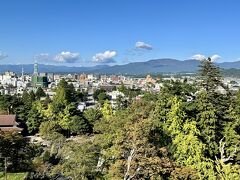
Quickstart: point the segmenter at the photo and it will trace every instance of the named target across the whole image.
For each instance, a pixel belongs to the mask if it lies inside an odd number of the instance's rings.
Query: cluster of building
[[[127,87],[130,88],[140,89],[144,91],[159,92],[161,87],[161,80],[179,80],[188,79],[188,82],[194,82],[196,79],[192,76],[182,76],[177,78],[172,76],[165,77],[161,79],[159,78],[153,78],[149,75],[144,78],[139,78],[120,75],[104,75],[84,74],[86,73],[78,74],[68,74],[48,73],[38,72],[38,65],[35,61],[33,74],[24,74],[23,68],[21,74],[17,74],[13,72],[8,71],[0,75],[0,93],[13,95],[14,94],[22,94],[24,90],[31,91],[31,90],[36,91],[37,87],[42,87],[45,91],[50,97],[55,94],[52,90],[57,86],[61,79],[64,79],[73,84],[75,88],[86,91],[91,95],[95,89],[99,89],[101,88],[111,92],[119,86],[123,84]],[[240,80],[236,78],[225,78],[224,83],[229,86],[233,90],[239,90]]]
[[[110,91],[115,87],[123,84],[128,87],[133,88],[139,88],[143,90],[158,91],[161,89],[156,82],[157,80],[153,79],[149,74],[146,78],[136,78],[124,76],[110,75],[109,76],[105,75],[83,74],[85,73],[79,74],[69,74],[47,73],[39,73],[38,69],[38,65],[36,62],[34,65],[34,70],[33,74],[24,74],[23,69],[21,74],[17,74],[13,72],[8,71],[0,75],[0,94],[11,94],[9,95],[17,94],[22,94],[24,90],[31,91],[31,90],[35,91],[38,87],[42,87],[49,95],[53,94],[52,90],[57,86],[61,79],[65,79],[67,81],[72,83],[76,89],[81,89],[90,92],[94,90],[94,89],[103,88]]]
[[[78,109],[82,111],[87,108],[91,108],[95,106],[95,102],[93,98],[93,94],[96,89],[104,89],[111,98],[112,107],[114,106],[118,97],[125,98],[123,93],[118,91],[117,88],[123,85],[128,88],[135,89],[152,92],[159,92],[163,84],[162,83],[163,81],[170,80],[177,81],[175,80],[184,81],[186,78],[190,84],[197,80],[196,77],[190,75],[188,76],[184,75],[177,78],[169,75],[161,79],[159,78],[153,78],[149,75],[143,78],[132,77],[120,75],[104,75],[84,74],[86,73],[79,74],[75,74],[39,73],[38,69],[38,65],[36,62],[34,65],[34,70],[33,74],[24,74],[23,69],[21,74],[17,75],[16,73],[8,71],[0,75],[0,93],[12,95],[17,94],[21,95],[25,91],[36,91],[38,87],[41,87],[50,98],[55,94],[54,90],[57,86],[61,79],[65,79],[67,82],[72,83],[76,90],[87,92],[88,96],[88,100],[85,102],[79,102]],[[0,115],[0,130],[7,131],[12,129],[20,132],[23,129],[18,128],[18,124],[16,121],[16,115]],[[227,77],[229,78],[224,78],[224,84],[228,86],[230,89],[235,91],[239,89],[240,85],[240,79],[236,78],[231,78]]]
[[[122,85],[126,86],[128,88],[138,89],[151,91],[158,92],[160,89],[159,83],[149,75],[145,78],[136,78],[124,76],[108,75],[110,76],[105,75],[83,74],[71,74],[43,73],[38,71],[38,64],[35,62],[33,74],[25,74],[23,70],[21,74],[17,74],[13,72],[8,71],[0,75],[0,95],[12,95],[16,94],[21,95],[25,91],[36,91],[40,87],[51,97],[55,94],[54,90],[57,86],[61,79],[65,79],[67,82],[72,83],[76,90],[84,91],[88,93],[88,100],[85,102],[79,102],[78,109],[82,111],[87,108],[95,107],[95,102],[93,98],[93,94],[96,89],[104,89],[111,98],[111,102],[114,107],[116,99],[120,96],[124,99],[124,94],[116,89]],[[16,115],[0,115],[0,131],[9,131],[13,130],[19,132],[21,132],[23,129],[18,126]]]

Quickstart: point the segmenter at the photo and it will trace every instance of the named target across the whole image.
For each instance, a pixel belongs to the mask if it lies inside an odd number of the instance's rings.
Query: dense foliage
[[[23,142],[18,135],[1,134],[0,149],[6,151],[6,143],[12,151],[11,155],[13,164],[11,168],[30,172],[27,179],[52,179],[58,177],[69,179],[122,179],[126,180],[139,179],[240,179],[240,91],[236,94],[231,93],[222,83],[219,69],[212,63],[211,59],[202,61],[199,77],[193,84],[186,81],[169,81],[163,82],[160,94],[146,93],[120,86],[119,91],[123,92],[126,98],[118,98],[116,108],[111,107],[110,99],[104,90],[96,90],[93,98],[101,104],[95,108],[85,110],[81,112],[77,108],[78,103],[84,99],[80,91],[75,91],[74,87],[63,80],[59,84],[55,95],[51,101],[40,89],[37,94],[24,92],[23,97],[13,96],[0,96],[0,102],[1,112],[8,112],[17,113],[21,121],[27,125],[29,134],[39,133],[47,145],[43,148],[37,149],[38,153],[27,153],[35,156],[22,157],[16,149],[24,149],[25,153],[29,152],[29,144]],[[17,162],[23,162],[31,168],[19,169]],[[14,146],[5,140],[7,138],[15,141]],[[141,93],[143,98],[134,98]],[[20,161],[16,162],[17,157]]]

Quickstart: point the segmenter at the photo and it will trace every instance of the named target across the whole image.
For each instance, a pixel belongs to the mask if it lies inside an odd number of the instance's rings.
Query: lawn
[[[24,180],[25,177],[27,173],[7,173],[7,180]],[[0,173],[0,180],[5,180],[4,174],[1,172]]]

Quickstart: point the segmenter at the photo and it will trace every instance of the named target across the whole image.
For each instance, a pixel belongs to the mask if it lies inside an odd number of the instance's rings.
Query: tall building
[[[46,75],[46,73],[41,73],[39,76],[38,68],[38,64],[36,61],[34,64],[34,72],[32,78],[32,83],[33,87],[41,87],[45,88],[48,87],[48,79]]]
[[[32,74],[37,75],[38,75],[38,65],[37,61],[35,61],[34,66],[34,73]]]

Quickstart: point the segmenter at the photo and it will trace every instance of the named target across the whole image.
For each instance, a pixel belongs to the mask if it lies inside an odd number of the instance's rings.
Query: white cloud
[[[8,57],[9,56],[1,52],[0,53],[0,60],[4,59]]]
[[[208,58],[204,55],[200,54],[195,54],[197,55],[194,55],[190,58],[193,59],[202,61],[203,60]],[[220,59],[222,57],[219,55],[215,54],[210,57],[212,61],[216,61]]]
[[[66,51],[66,52],[64,51],[60,53],[53,56],[48,53],[42,53],[38,55],[35,56],[35,60],[40,61],[49,62],[66,63],[74,63],[80,58],[79,53],[74,53]]]
[[[153,49],[152,46],[144,42],[139,41],[137,42],[136,42],[135,46],[137,49],[141,49],[152,50]]]
[[[114,58],[117,54],[117,53],[116,51],[112,51],[108,50],[102,53],[97,53],[97,54],[93,56],[93,61],[99,63],[113,63],[115,62]]]
[[[203,55],[201,54],[197,54],[195,55],[194,55],[190,58],[193,59],[202,61],[203,60],[207,58]]]
[[[217,60],[221,59],[221,56],[216,54],[212,56],[211,57],[212,62],[213,61],[217,61]]]
[[[56,62],[69,63],[75,63],[79,58],[79,53],[74,53],[66,51],[68,52],[65,52],[64,51],[60,53],[55,56],[54,59]]]

